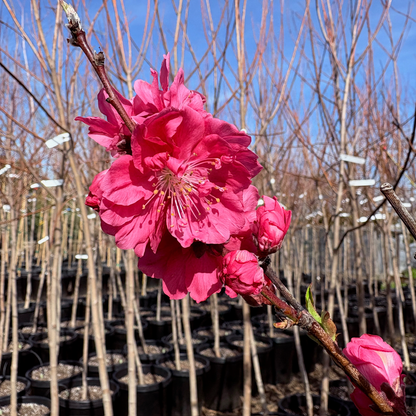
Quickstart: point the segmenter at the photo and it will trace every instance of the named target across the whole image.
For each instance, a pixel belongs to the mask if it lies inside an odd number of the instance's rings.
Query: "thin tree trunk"
[[[187,352],[187,356],[189,364],[189,374],[190,392],[190,396],[191,416],[199,416],[197,387],[196,370],[195,361],[192,341],[192,337],[190,325],[189,298],[189,296],[182,299],[182,309],[183,325],[184,329]]]

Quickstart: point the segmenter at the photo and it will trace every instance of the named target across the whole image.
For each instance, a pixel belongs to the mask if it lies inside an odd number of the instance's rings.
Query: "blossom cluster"
[[[135,96],[130,100],[116,92],[122,106],[135,125],[134,131],[130,131],[114,108],[107,101],[107,94],[103,89],[98,96],[99,109],[107,120],[97,117],[80,117],[76,118],[89,126],[89,136],[105,148],[115,158],[110,167],[96,175],[85,203],[99,213],[103,231],[114,236],[117,246],[122,249],[133,249],[139,258],[138,267],[149,276],[162,279],[164,292],[172,299],[180,299],[189,292],[192,298],[199,302],[220,291],[225,282],[229,296],[240,294],[255,297],[267,282],[257,260],[279,249],[290,223],[291,212],[284,209],[275,198],[263,197],[264,204],[257,209],[259,198],[258,190],[250,183],[262,168],[255,154],[248,148],[252,138],[232,124],[215,118],[204,109],[205,97],[184,85],[184,73],[180,69],[169,88],[169,54],[163,60],[159,78],[157,71],[151,70],[152,84],[139,80],[134,83]]]

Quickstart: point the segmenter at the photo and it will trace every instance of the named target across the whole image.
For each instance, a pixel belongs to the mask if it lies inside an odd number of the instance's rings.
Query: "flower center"
[[[219,195],[227,189],[224,187],[219,187],[209,183],[208,177],[214,166],[217,169],[222,166],[219,159],[206,159],[202,161],[189,162],[183,174],[174,174],[172,170],[165,166],[162,170],[156,173],[156,181],[152,184],[155,189],[151,198],[143,206],[143,210],[153,200],[157,201],[157,212],[159,213],[166,208],[168,219],[168,224],[172,229],[175,225],[184,226],[188,225],[188,215],[195,219],[199,220],[203,217],[202,213],[210,211],[211,205],[220,202]],[[210,192],[206,194],[206,188],[200,193],[200,187],[205,185]],[[212,195],[215,189],[217,196]]]

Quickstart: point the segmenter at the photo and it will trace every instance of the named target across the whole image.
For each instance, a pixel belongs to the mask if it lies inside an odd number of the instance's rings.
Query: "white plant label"
[[[359,164],[361,165],[365,163],[365,158],[358,157],[350,155],[344,154],[340,154],[340,160],[341,160],[352,163]]]
[[[366,186],[371,186],[375,185],[375,180],[373,179],[365,179],[361,180],[351,180],[349,181],[349,185],[353,187]]]
[[[49,240],[49,236],[47,236],[38,241],[38,244],[42,244],[47,241]]]
[[[7,164],[1,169],[0,170],[0,175],[4,174],[5,172],[11,168],[12,167],[8,164]]]
[[[75,255],[76,260],[77,259],[81,259],[84,260],[88,259],[88,255],[86,254],[79,254]]]
[[[6,212],[10,212],[11,208],[10,205],[5,204],[4,206],[3,204],[3,210]]]
[[[42,186],[38,183],[34,183],[36,184],[33,184],[29,187],[32,189],[40,188]]]
[[[409,208],[413,205],[410,203],[403,203],[403,206],[407,208]]]
[[[69,133],[63,133],[51,139],[46,141],[45,143],[48,148],[52,148],[56,146],[65,142],[69,141],[70,139]]]
[[[373,201],[376,202],[382,201],[384,198],[384,196],[383,195],[379,195],[379,196],[373,198]]]
[[[63,183],[63,179],[54,179],[50,180],[42,180],[41,183],[46,187],[52,187],[61,186]]]
[[[87,215],[88,220],[89,219],[93,219],[96,218],[96,214],[94,213]]]

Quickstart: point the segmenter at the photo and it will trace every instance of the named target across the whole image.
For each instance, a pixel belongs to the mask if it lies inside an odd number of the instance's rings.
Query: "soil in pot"
[[[171,412],[171,416],[191,416],[189,383],[189,365],[186,354],[180,354],[181,364],[181,371],[176,370],[176,369],[173,357],[165,357],[157,361],[157,364],[168,368],[172,373],[172,389]],[[210,371],[210,363],[208,359],[201,356],[195,355],[195,359],[198,397],[199,413],[201,413],[201,408],[204,401],[204,375]]]
[[[102,390],[100,386],[100,382],[98,378],[87,378],[87,399],[83,400],[82,392],[83,392],[81,379],[68,379],[60,383],[59,390],[59,402],[60,416],[104,416],[104,407],[102,399]],[[110,391],[114,405],[119,388],[115,382],[110,380]]]
[[[147,353],[145,354],[142,346],[137,344],[137,348],[139,355],[140,359],[143,364],[154,364],[158,359],[168,355],[173,351],[173,345],[167,344],[165,342],[156,340],[147,340],[146,343],[147,349]],[[127,356],[127,345],[124,345],[123,353]]]
[[[0,399],[3,399],[9,397],[11,393],[11,385],[10,376],[3,376],[5,377],[0,377]],[[16,387],[18,396],[22,396],[26,395],[29,391],[30,387],[30,381],[27,379],[23,377],[18,377]]]
[[[18,397],[18,403],[17,416],[50,416],[50,409],[51,405],[50,400],[44,397],[28,396],[24,396],[22,397]],[[0,400],[0,414],[3,416],[11,416],[10,402],[4,403]]]
[[[126,362],[127,364],[127,359],[123,351],[119,350],[110,350],[106,352],[105,362],[106,360],[106,367],[107,373],[111,376],[114,372],[122,367]],[[94,353],[89,355],[88,364],[88,376],[94,378],[99,378],[98,361],[97,357],[95,353]],[[82,363],[82,357],[79,362]]]
[[[58,359],[59,361],[73,359],[77,359],[82,352],[81,345],[80,346],[78,334],[71,330],[61,330],[59,340],[59,352]],[[48,332],[33,335],[30,339],[33,344],[33,350],[40,358],[44,362],[49,362],[49,345]]]
[[[161,366],[144,364],[143,369],[145,384],[139,386],[136,380],[137,401],[140,405],[137,406],[137,416],[170,416],[170,407],[172,396],[171,386],[172,378],[172,374],[168,369]],[[113,378],[118,384],[120,389],[119,398],[116,405],[120,415],[128,415],[128,380],[127,375],[128,371],[127,366],[113,373]]]
[[[285,413],[288,415],[307,416],[306,396],[299,394],[294,395],[288,396],[279,401],[279,412]],[[332,397],[328,397],[328,409],[326,415],[329,416],[349,416],[350,412],[348,408],[341,400],[337,400]],[[313,410],[314,416],[320,416],[320,396],[312,396],[314,409]]]
[[[241,403],[243,371],[243,355],[240,347],[226,343],[220,343],[220,358],[216,357],[213,348],[213,344],[207,345],[202,345],[197,348],[197,352],[201,355],[209,359],[211,366],[211,370],[204,375],[204,406],[210,409],[223,412],[230,411],[239,407]]]
[[[30,380],[32,388],[32,394],[38,396],[49,397],[50,393],[50,367],[48,363],[46,364],[39,365],[30,370],[26,373],[26,377]],[[57,369],[59,382],[64,381],[68,379],[74,379],[81,376],[82,366],[76,361],[65,361],[58,363]]]
[[[194,331],[194,334],[202,336],[207,337],[209,342],[213,342],[214,340],[214,332],[212,327],[203,327]],[[222,342],[226,342],[226,337],[233,334],[233,330],[226,328],[219,328],[219,333],[220,341]]]

